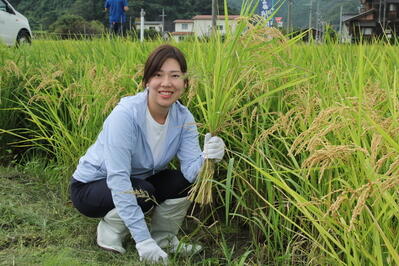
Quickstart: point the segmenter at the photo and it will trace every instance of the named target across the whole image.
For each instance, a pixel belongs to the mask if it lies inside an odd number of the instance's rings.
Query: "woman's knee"
[[[104,181],[99,181],[87,183],[83,183],[72,179],[70,188],[71,196],[71,200],[75,208],[81,213],[86,216],[93,218],[97,218],[105,216],[107,212],[114,208],[114,206],[111,194]]]
[[[168,199],[175,198],[186,197],[191,186],[191,183],[186,180],[181,171],[177,170],[171,170],[167,169],[149,178],[148,181],[152,183],[156,190],[156,195],[158,200],[161,201]]]
[[[176,194],[176,197],[184,197],[188,195],[188,192],[191,186],[191,184],[184,176],[181,171],[177,170],[169,170],[170,180],[174,189],[174,194]]]

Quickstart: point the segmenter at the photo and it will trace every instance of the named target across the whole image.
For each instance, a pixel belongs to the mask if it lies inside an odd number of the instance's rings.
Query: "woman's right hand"
[[[154,239],[150,238],[148,239],[140,242],[136,244],[136,248],[138,252],[140,257],[140,261],[144,261],[152,263],[162,262],[166,264],[168,259],[168,255],[159,247]]]

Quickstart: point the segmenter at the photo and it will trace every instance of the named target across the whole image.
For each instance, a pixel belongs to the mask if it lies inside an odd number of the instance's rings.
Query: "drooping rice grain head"
[[[352,231],[354,229],[356,221],[356,219],[361,213],[365,206],[367,200],[370,194],[372,188],[372,184],[370,183],[369,183],[361,193],[357,201],[357,203],[353,211],[352,212],[352,216],[350,221],[350,225],[348,229],[348,231]]]
[[[377,157],[379,153],[383,137],[379,134],[374,133],[372,136],[372,138],[370,146],[370,157],[371,163],[375,170],[376,167]]]
[[[81,126],[83,123],[83,122],[88,115],[89,111],[88,108],[89,110],[89,105],[86,103],[85,103],[80,110],[80,113],[76,123],[77,123],[77,126]]]
[[[333,166],[335,162],[340,161],[345,161],[349,159],[351,155],[357,151],[364,152],[362,153],[368,154],[368,151],[365,149],[360,147],[345,145],[328,145],[321,149],[317,150],[310,154],[310,155],[302,164],[302,168],[306,168],[309,170],[309,174],[313,167],[319,166],[319,184],[323,176],[324,171],[329,167]]]
[[[377,84],[376,82],[365,87],[364,91],[365,95],[363,103],[366,109],[371,110],[378,111],[382,111],[378,106],[387,101],[388,97],[387,92],[386,90],[381,88],[381,85]]]
[[[393,164],[392,162],[388,170],[385,174],[387,176],[389,176],[393,174],[398,171],[399,167],[399,156],[398,156],[393,159]]]
[[[394,175],[382,182],[380,186],[382,192],[384,192],[396,187],[399,186],[399,171],[397,171]]]
[[[306,142],[306,151],[312,152],[320,148],[321,147],[325,147],[331,144],[329,142],[326,137],[326,135],[330,133],[345,127],[346,126],[342,123],[332,123],[328,125],[327,124],[325,128],[321,129]]]
[[[335,216],[333,215],[337,215],[337,213],[341,205],[344,201],[348,199],[347,193],[349,192],[345,191],[344,192],[340,194],[334,202],[329,208],[326,214],[324,215],[327,216],[329,214]]]
[[[295,109],[291,109],[285,114],[279,113],[275,123],[269,128],[265,130],[260,134],[258,135],[251,146],[249,150],[249,155],[253,154],[256,150],[257,145],[260,143],[264,142],[268,137],[277,131],[281,130],[282,131],[287,135],[291,132],[292,128],[292,125],[296,124],[295,123],[297,118],[292,116],[296,111]]]
[[[346,125],[343,114],[347,107],[332,107],[322,110],[319,114],[313,121],[309,128],[303,132],[295,139],[290,148],[290,152],[296,155],[305,150],[309,150],[305,147],[309,146],[309,142],[311,141],[313,136],[317,137],[312,141],[316,141],[321,144],[320,138],[325,136],[325,135],[333,130],[339,129]],[[314,147],[314,145],[311,146]]]
[[[6,73],[14,75],[16,77],[22,77],[24,76],[23,71],[16,63],[15,61],[7,60],[2,68],[0,68],[1,72],[6,74]]]
[[[382,168],[387,161],[391,158],[395,156],[396,152],[390,152],[384,155],[379,159],[378,160],[375,164],[375,168],[374,168],[376,173],[378,173]]]

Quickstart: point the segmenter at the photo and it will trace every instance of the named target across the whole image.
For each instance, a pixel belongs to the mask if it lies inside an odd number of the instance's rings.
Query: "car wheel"
[[[17,37],[16,44],[18,46],[24,45],[27,44],[31,44],[31,38],[30,34],[26,31],[22,30],[24,31],[20,31]]]

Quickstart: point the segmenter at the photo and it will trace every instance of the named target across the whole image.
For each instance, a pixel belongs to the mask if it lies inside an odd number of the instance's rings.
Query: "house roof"
[[[144,24],[147,25],[161,25],[164,23],[161,21],[144,21]],[[135,22],[135,24],[139,24],[141,23],[140,19],[136,19]]]
[[[175,20],[174,19],[173,23],[192,23],[195,21],[191,20],[179,19]]]
[[[351,14],[343,14],[342,16],[342,20],[343,22],[349,19],[358,15],[358,13],[355,13]]]
[[[171,35],[179,35],[177,36],[186,35],[191,35],[194,33],[192,32],[171,32]]]
[[[350,17],[343,20],[343,22],[347,22],[358,19],[359,18],[375,12],[376,11],[373,7],[372,9],[370,9],[362,13],[360,13],[356,15]]]
[[[212,15],[197,15],[193,17],[192,20],[212,20]],[[240,17],[238,16],[240,15],[229,15],[228,18],[230,20],[234,20]],[[217,19],[220,20],[224,20],[225,18],[225,16],[224,15],[221,15],[217,16]]]

